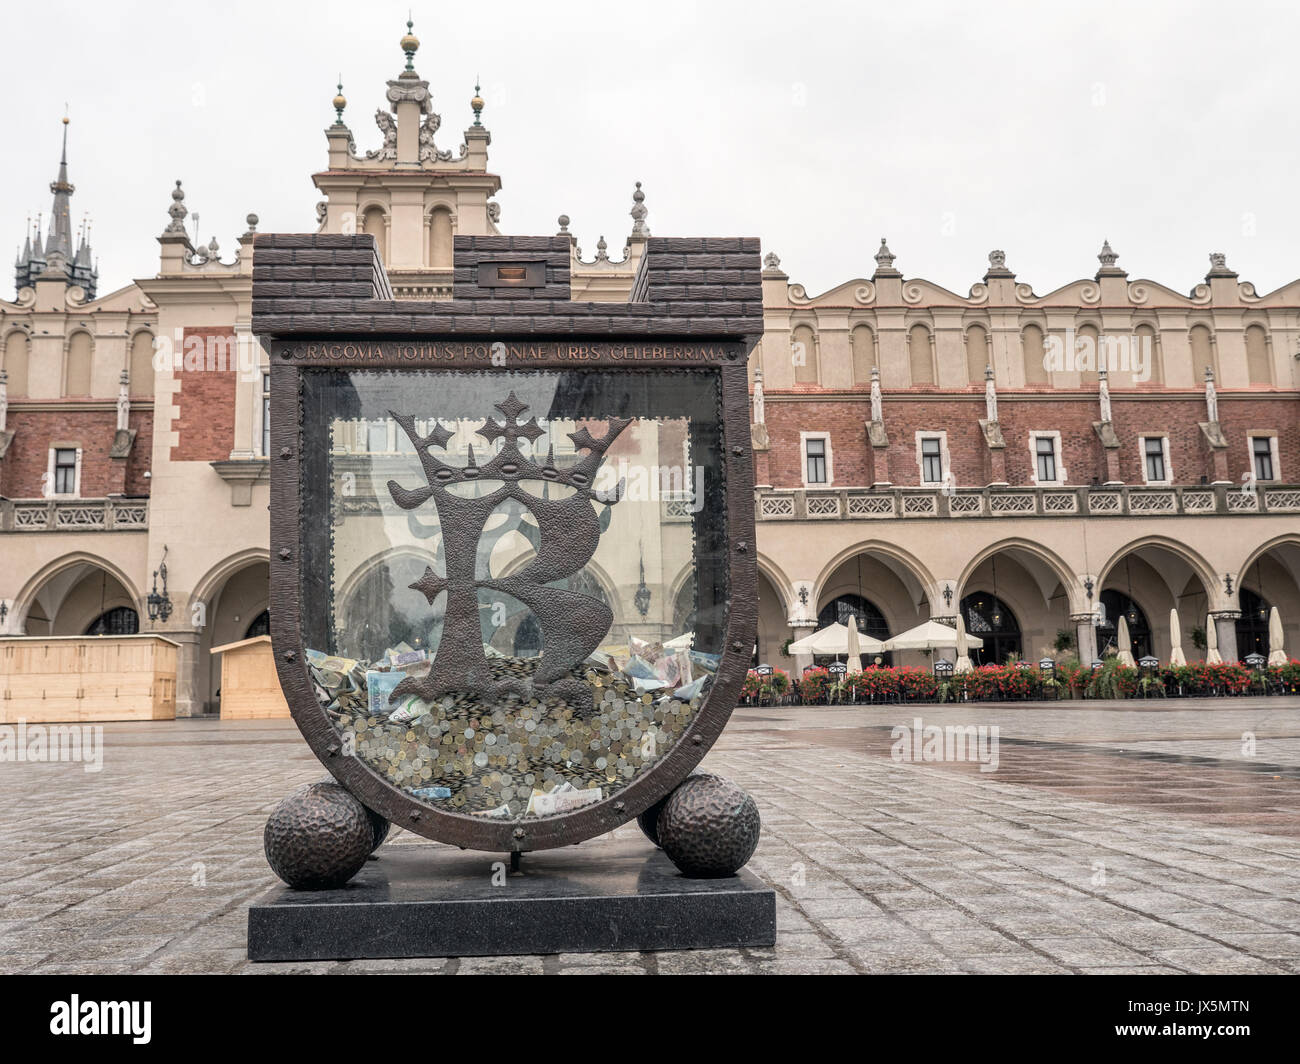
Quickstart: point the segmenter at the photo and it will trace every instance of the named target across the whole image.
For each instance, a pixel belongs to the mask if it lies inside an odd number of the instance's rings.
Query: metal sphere
[[[661,846],[657,825],[658,819],[664,807],[674,792],[670,792],[638,816],[637,821],[639,827],[649,840],[657,847]],[[711,774],[703,773],[692,773],[687,780],[705,777],[712,779],[722,779]]]
[[[716,776],[690,777],[674,790],[659,815],[656,826],[660,845],[679,870],[688,878],[715,878],[733,875],[750,859],[758,843],[761,824],[758,809],[752,797],[731,782]]]
[[[271,869],[290,887],[303,890],[322,890],[343,886],[362,868],[376,844],[377,830],[372,821],[372,814],[344,788],[332,781],[306,785],[280,802],[268,819],[264,833],[264,850]]]

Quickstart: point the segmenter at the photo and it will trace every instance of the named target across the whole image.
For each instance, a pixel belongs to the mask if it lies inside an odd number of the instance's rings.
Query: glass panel
[[[719,383],[717,371],[534,373],[348,372],[304,372],[302,399],[305,456],[301,527],[330,533],[302,536],[302,625],[314,679],[344,744],[390,784],[450,812],[513,819],[565,812],[616,793],[669,751],[701,707],[724,645],[728,580]],[[357,454],[342,446],[361,422],[391,430],[398,449]],[[684,616],[692,629],[674,630]]]
[[[1264,437],[1257,437],[1252,440],[1255,460],[1255,474],[1258,480],[1273,480],[1271,448],[1271,439]]]

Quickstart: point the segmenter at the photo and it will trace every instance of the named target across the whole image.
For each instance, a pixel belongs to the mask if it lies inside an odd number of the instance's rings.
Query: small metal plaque
[[[478,264],[478,285],[483,288],[506,287],[537,288],[546,286],[546,266],[544,262],[516,262],[486,262]]]

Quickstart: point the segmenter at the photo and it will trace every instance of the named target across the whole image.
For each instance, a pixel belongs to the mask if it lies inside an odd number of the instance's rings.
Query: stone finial
[[[997,270],[1002,270],[1006,269],[1006,256],[1004,250],[996,249],[989,252],[988,258],[990,269]]]
[[[1118,255],[1111,247],[1107,239],[1104,240],[1102,248],[1097,257],[1102,267],[1107,268],[1115,267],[1118,259]]]
[[[607,244],[602,234],[597,242],[596,262],[608,261]]]
[[[406,57],[406,65],[403,72],[414,73],[413,59],[420,45],[420,41],[413,33],[413,22],[409,17],[406,24],[407,32],[401,39],[400,46]]]
[[[556,235],[570,237],[572,236],[568,228],[571,220],[567,214],[562,214],[558,217],[557,222],[560,228]]]
[[[886,242],[886,238],[882,236],[879,248],[875,256],[878,269],[884,271],[891,271],[896,257],[889,249]]]
[[[769,252],[764,256],[763,263],[766,269],[776,270],[780,268],[781,260],[774,252]]]
[[[336,120],[334,124],[340,126],[344,125],[343,114],[347,104],[346,98],[343,94],[343,88],[340,73],[337,85],[337,93],[332,102],[333,107],[336,111]]]
[[[182,182],[178,179],[171,193],[172,203],[168,210],[171,220],[164,232],[187,236],[185,221],[188,211],[184,204],[185,194],[182,187]]]
[[[255,213],[249,213],[246,217],[246,223],[248,228],[244,236],[250,236],[256,233],[259,220],[259,216]]]
[[[485,102],[481,95],[481,87],[476,77],[475,93],[470,102],[474,117],[473,127],[482,128],[481,115]]]
[[[642,182],[636,181],[633,196],[634,204],[630,212],[634,222],[632,230],[632,236],[649,236],[649,231],[644,222],[649,210],[644,205],[645,195],[642,189]]]

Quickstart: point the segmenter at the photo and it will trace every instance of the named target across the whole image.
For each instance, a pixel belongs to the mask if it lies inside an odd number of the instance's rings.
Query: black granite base
[[[684,879],[663,853],[641,838],[624,840],[607,836],[581,845],[524,854],[518,874],[510,874],[509,857],[422,843],[386,846],[345,888],[314,893],[278,887],[250,906],[247,954],[252,961],[329,960],[759,947],[775,945],[775,894],[747,870],[725,880]]]

